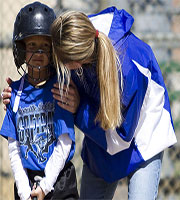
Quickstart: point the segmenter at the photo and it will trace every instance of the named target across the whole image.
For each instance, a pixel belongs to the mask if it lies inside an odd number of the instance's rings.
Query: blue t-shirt
[[[18,141],[20,146],[20,150],[22,163],[24,168],[28,168],[32,170],[43,170],[56,145],[58,137],[64,133],[68,133],[72,141],[72,145],[70,153],[67,161],[73,157],[75,148],[74,119],[72,113],[69,112],[59,107],[56,102],[53,98],[51,91],[53,85],[57,80],[56,76],[49,80],[46,84],[39,88],[36,88],[28,83],[25,79],[18,107],[17,112],[13,111],[14,102],[22,80],[22,77],[19,81],[13,82],[12,87],[12,92],[10,104],[7,107],[7,112],[2,125],[1,129],[0,134],[6,138],[10,137]]]

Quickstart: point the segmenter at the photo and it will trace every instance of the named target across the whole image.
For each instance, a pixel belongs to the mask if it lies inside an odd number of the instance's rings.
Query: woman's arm
[[[79,105],[80,99],[79,94],[75,85],[73,82],[74,81],[71,81],[69,87],[68,93],[66,95],[66,87],[64,87],[64,90],[62,98],[61,96],[60,98],[59,85],[58,83],[54,84],[54,88],[51,90],[53,94],[54,100],[55,98],[58,102],[58,105],[63,108],[67,110],[72,113],[76,113],[77,109]],[[12,82],[11,78],[8,77],[6,80],[9,86],[5,87],[1,95],[3,100],[4,108],[5,111],[6,109],[6,105],[10,103],[11,94],[12,90],[10,86]]]

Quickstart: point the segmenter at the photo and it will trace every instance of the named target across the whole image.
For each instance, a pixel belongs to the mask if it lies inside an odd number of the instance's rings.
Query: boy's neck
[[[32,79],[29,77],[28,78],[28,82],[36,88],[38,88],[44,85],[47,81],[48,80],[40,81],[42,82],[37,82]]]

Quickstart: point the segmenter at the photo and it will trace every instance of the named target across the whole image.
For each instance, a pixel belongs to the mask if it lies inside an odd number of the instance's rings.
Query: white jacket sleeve
[[[58,176],[60,172],[64,167],[66,161],[68,157],[71,147],[72,141],[67,133],[59,136],[57,143],[57,144],[54,149],[53,152],[48,161],[45,168],[45,176],[40,182],[40,186],[45,194],[46,195],[52,190],[54,189],[53,186],[56,181]]]
[[[26,170],[24,169],[21,161],[20,150],[18,141],[15,140],[11,138],[8,138],[8,144],[9,154],[11,165],[12,170],[15,180],[18,193],[19,196],[21,200],[26,200],[30,197],[31,189],[29,183],[29,181]]]

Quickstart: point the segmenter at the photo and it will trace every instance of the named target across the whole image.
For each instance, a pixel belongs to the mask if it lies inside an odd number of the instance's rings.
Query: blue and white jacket
[[[169,102],[168,95],[159,66],[153,53],[149,46],[134,35],[131,31],[131,27],[134,21],[133,17],[124,10],[118,10],[114,7],[110,7],[97,14],[89,16],[96,29],[105,33],[111,39],[114,46],[118,52],[122,63],[123,83],[124,87],[122,96],[123,108],[123,114],[124,120],[122,126],[113,130],[104,131],[99,125],[94,123],[95,116],[98,110],[99,102],[99,91],[95,69],[96,66],[85,68],[83,72],[83,78],[79,79],[75,72],[72,72],[72,77],[79,90],[81,98],[81,102],[75,122],[78,128],[84,132],[85,136],[83,143],[82,156],[83,160],[94,174],[108,182],[113,182],[128,175],[139,167],[148,160],[166,148],[176,143],[176,137],[174,131]]]

